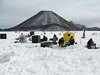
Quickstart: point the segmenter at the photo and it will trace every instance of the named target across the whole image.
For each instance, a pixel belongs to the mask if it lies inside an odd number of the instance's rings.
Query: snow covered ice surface
[[[0,34],[2,33],[6,33],[7,35],[7,39],[0,39],[0,75],[100,75],[100,49],[88,49],[85,47],[87,43],[87,41],[91,38],[93,38],[93,40],[99,48],[100,46],[100,32],[98,31],[86,31],[86,38],[82,39],[83,32],[81,31],[73,31],[75,34],[75,39],[77,43],[77,44],[68,47],[62,48],[57,45],[53,45],[53,47],[51,48],[44,48],[40,47],[40,43],[34,44],[29,41],[26,43],[14,43],[15,39],[15,38],[19,37],[20,33],[10,32],[0,32]],[[53,31],[51,32],[46,32],[46,36],[50,38],[52,38],[53,34],[56,33],[59,38],[61,38],[62,37],[64,32],[63,33],[59,31],[58,32],[53,32]],[[43,32],[35,32],[35,34],[41,35],[41,39],[43,36]],[[28,34],[30,32],[23,32],[24,34]],[[61,35],[58,34],[61,33]],[[28,41],[28,38],[27,39]]]

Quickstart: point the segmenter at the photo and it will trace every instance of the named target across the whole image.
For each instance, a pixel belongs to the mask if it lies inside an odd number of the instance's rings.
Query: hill
[[[60,31],[69,30],[67,31],[71,30],[75,31],[78,30],[82,30],[73,24],[67,21],[55,13],[51,11],[40,11],[40,12],[30,18],[16,26],[5,30],[32,30],[45,31],[43,30],[50,31]]]
[[[100,31],[100,28],[96,27],[89,27],[91,28],[84,26],[86,25],[77,24],[72,21],[68,21],[72,24],[73,24],[78,27],[82,29],[84,29],[88,31]]]
[[[82,29],[86,29],[87,27],[85,25],[77,24],[72,21],[68,21],[72,24],[73,24],[78,27]]]

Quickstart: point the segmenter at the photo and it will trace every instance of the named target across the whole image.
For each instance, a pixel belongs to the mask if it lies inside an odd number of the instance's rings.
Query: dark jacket
[[[76,42],[75,41],[73,37],[72,36],[69,41],[71,46],[72,45]]]
[[[41,38],[41,43],[43,41],[47,41],[48,39],[45,35],[42,40]]]
[[[90,39],[87,43],[88,46],[93,45],[94,45],[94,43],[92,39]]]
[[[60,39],[59,40],[59,46],[63,44],[64,44],[64,39],[62,38]]]

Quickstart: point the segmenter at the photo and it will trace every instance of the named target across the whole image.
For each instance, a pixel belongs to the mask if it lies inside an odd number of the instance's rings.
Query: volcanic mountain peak
[[[51,11],[40,11],[39,13],[34,16],[30,18],[31,20],[28,19],[26,23],[25,22],[21,24],[21,28],[23,26],[27,27],[36,26],[41,26],[53,24],[60,24],[61,26],[61,24],[58,17],[60,17],[58,15]]]
[[[42,10],[38,13],[53,13],[55,12],[51,11]]]
[[[23,30],[21,29],[26,30],[31,30],[29,29],[33,30],[31,29],[35,30],[33,29],[37,30],[35,29],[40,30],[47,30],[45,29],[49,30],[53,30],[51,28],[54,26],[58,28],[57,30],[62,30],[60,29],[65,30],[81,30],[79,28],[67,21],[55,13],[51,11],[40,11],[40,12],[30,18],[18,25],[10,29],[15,30],[13,29],[18,30]]]

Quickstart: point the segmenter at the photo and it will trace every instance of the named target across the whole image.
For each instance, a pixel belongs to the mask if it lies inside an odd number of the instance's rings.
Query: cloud
[[[100,13],[99,15],[100,11],[99,12],[100,8],[100,3],[99,5],[100,1],[98,0],[34,0],[36,1],[32,0],[8,0],[10,1],[6,0],[0,0],[0,28],[6,28],[15,26],[27,19],[31,17],[37,13],[42,10],[48,10],[53,11],[62,17],[69,21],[71,20],[81,24],[83,24],[87,26],[92,26],[94,25],[100,27],[100,24],[98,20],[100,17]]]

